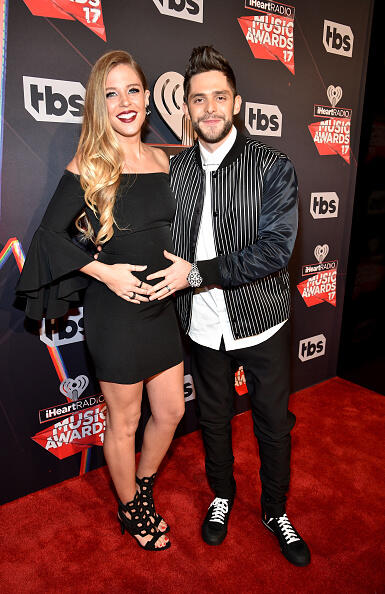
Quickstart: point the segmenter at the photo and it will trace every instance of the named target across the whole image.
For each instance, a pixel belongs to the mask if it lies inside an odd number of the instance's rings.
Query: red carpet
[[[297,416],[297,423],[293,432],[292,481],[287,514],[309,543],[312,553],[312,564],[304,569],[291,566],[280,553],[275,538],[261,525],[256,451],[249,412],[236,417],[233,422],[238,493],[229,525],[229,535],[220,547],[209,547],[200,539],[200,524],[211,497],[205,480],[200,432],[196,432],[175,441],[163,466],[155,492],[159,510],[171,525],[172,548],[168,551],[152,553],[141,550],[129,536],[121,536],[115,517],[116,509],[106,468],[100,469],[5,505],[2,510],[3,543],[1,549],[0,590],[2,594],[46,593],[75,594],[154,592],[179,594],[197,592],[285,594],[309,593],[380,594],[385,592],[384,516],[385,504],[384,481],[384,434],[385,398],[337,378],[293,395],[290,407]]]

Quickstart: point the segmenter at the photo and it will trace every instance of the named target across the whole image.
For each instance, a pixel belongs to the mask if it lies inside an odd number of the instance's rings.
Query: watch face
[[[195,288],[199,287],[202,283],[203,279],[199,272],[199,270],[196,263],[193,263],[190,271],[187,277],[187,279],[191,287]]]

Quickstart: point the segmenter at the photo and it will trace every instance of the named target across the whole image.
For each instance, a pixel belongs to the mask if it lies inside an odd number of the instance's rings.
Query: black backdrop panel
[[[75,152],[80,129],[81,99],[91,66],[103,52],[113,49],[130,50],[144,69],[152,92],[158,77],[168,72],[182,74],[192,46],[211,43],[228,57],[236,73],[243,106],[236,125],[247,134],[288,154],[297,168],[300,194],[300,230],[291,266],[293,299],[292,340],[293,391],[335,376],[346,271],[372,7],[372,1],[345,0],[316,3],[298,0],[291,6],[275,3],[276,13],[269,12],[274,3],[259,1],[157,0],[142,2],[83,0],[46,2],[39,0],[10,2],[8,17],[0,237],[0,355],[2,383],[0,416],[4,475],[3,500],[10,500],[101,465],[105,408],[83,340],[81,311],[75,311],[59,329],[48,324],[42,334],[37,325],[24,322],[24,315],[13,306],[13,292],[25,252],[65,166]],[[164,145],[181,145],[181,139],[164,120],[153,98],[145,142]],[[197,429],[196,407],[187,354],[185,384],[186,414],[177,431],[178,435]],[[247,395],[235,395],[237,413],[249,407]],[[144,400],[143,421],[138,434],[138,449],[149,408]],[[172,74],[170,84],[175,84],[177,74]],[[181,148],[170,146],[169,154]]]

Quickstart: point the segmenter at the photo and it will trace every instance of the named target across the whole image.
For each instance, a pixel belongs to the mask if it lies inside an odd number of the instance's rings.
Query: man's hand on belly
[[[147,280],[152,280],[160,278],[164,279],[154,285],[149,293],[150,297],[149,296],[150,301],[157,299],[160,300],[179,290],[187,288],[189,284],[187,280],[187,276],[191,270],[192,264],[179,257],[164,250],[164,257],[168,259],[173,263],[168,268],[158,271],[147,276]]]

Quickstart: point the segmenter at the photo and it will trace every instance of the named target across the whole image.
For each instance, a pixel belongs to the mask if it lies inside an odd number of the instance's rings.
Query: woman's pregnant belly
[[[150,284],[156,284],[158,280],[150,281],[146,281],[146,277],[154,272],[164,269],[173,263],[165,257],[163,251],[166,250],[173,253],[173,247],[169,225],[135,232],[128,232],[122,235],[114,236],[108,243],[104,245],[99,256],[99,261],[108,264],[125,263],[135,265],[146,265],[147,269],[142,272],[135,272],[134,275]]]
[[[99,261],[109,265],[116,264],[148,265],[146,269],[140,272],[131,272],[135,277],[144,282],[154,285],[161,281],[161,277],[148,282],[146,277],[153,272],[167,268],[173,263],[164,257],[163,249],[173,253],[173,247],[169,226],[133,233],[129,233],[112,238],[103,248],[99,255]],[[84,303],[86,318],[96,320],[102,316],[109,318],[114,310],[114,316],[135,320],[142,319],[149,319],[153,316],[160,315],[164,308],[169,304],[171,297],[160,301],[149,301],[138,304],[128,302],[109,289],[105,283],[92,279],[86,291]]]

